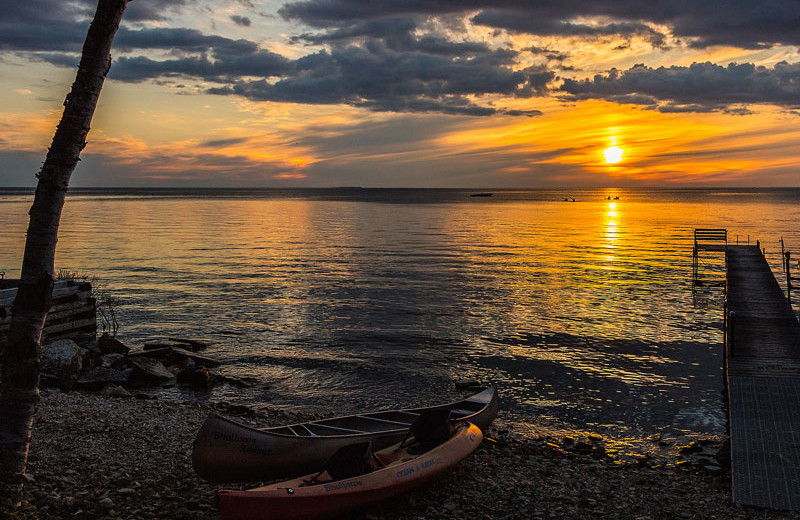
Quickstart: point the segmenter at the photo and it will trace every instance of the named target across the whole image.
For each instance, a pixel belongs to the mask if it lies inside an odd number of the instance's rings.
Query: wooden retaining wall
[[[81,344],[94,339],[97,330],[96,311],[96,302],[92,295],[92,288],[90,282],[78,282],[70,280],[57,280],[54,286],[52,305],[46,319],[41,343],[45,344],[59,339],[70,338]],[[0,347],[5,343],[7,334],[11,319],[11,307],[17,292],[15,280],[2,280],[0,287]]]

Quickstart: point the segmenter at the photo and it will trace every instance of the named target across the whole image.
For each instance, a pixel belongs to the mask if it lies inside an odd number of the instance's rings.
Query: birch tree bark
[[[97,10],[88,31],[75,81],[64,103],[65,109],[40,173],[30,216],[19,287],[12,308],[12,318],[5,348],[0,354],[0,498],[14,505],[18,503],[25,469],[38,394],[39,366],[39,343],[44,322],[50,305],[54,280],[54,259],[60,218],[69,182],[84,147],[99,95],[111,62],[110,51],[112,42],[128,0],[99,0]]]

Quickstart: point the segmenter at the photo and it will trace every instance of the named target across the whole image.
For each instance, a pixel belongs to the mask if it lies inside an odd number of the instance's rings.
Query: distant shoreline
[[[654,191],[663,192],[698,191],[721,191],[740,192],[757,191],[766,192],[771,191],[800,190],[800,186],[786,186],[776,187],[762,186],[740,187],[712,186],[658,187],[651,186],[647,187],[553,187],[523,188],[493,187],[397,187],[325,186],[292,187],[262,186],[255,187],[207,186],[188,187],[172,186],[146,187],[127,187],[77,186],[69,188],[68,192],[107,193],[154,192],[158,193],[173,192],[203,192],[304,191],[361,191],[393,190],[398,191],[459,191],[482,192],[570,192],[603,191],[638,192]],[[17,193],[34,193],[36,186],[0,186],[0,196],[6,192]]]

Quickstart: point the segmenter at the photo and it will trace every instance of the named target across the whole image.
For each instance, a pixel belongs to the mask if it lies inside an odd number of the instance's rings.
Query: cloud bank
[[[423,112],[485,116],[498,114],[533,116],[541,112],[501,101],[530,99],[555,93],[569,100],[595,99],[634,104],[662,111],[725,111],[746,114],[745,105],[768,103],[796,110],[798,97],[798,65],[782,62],[769,69],[749,63],[732,64],[696,63],[688,67],[649,67],[641,64],[624,71],[613,70],[587,79],[565,77],[567,54],[533,46],[520,50],[469,29],[482,28],[497,36],[563,37],[589,41],[612,38],[636,39],[660,50],[676,44],[697,49],[721,44],[745,49],[762,49],[777,45],[800,45],[800,3],[795,0],[677,0],[667,1],[613,0],[540,1],[506,0],[444,0],[436,2],[411,1],[311,0],[285,3],[276,14],[300,29],[290,40],[300,49],[304,45],[314,47],[298,59],[269,50],[257,40],[236,39],[169,24],[172,16],[194,6],[194,0],[138,0],[131,2],[115,43],[116,57],[109,78],[131,83],[189,78],[204,82],[207,93],[243,97],[251,100],[317,104],[344,104],[376,111]],[[22,3],[0,0],[5,17],[0,21],[0,51],[63,66],[75,66],[94,3],[89,1],[34,0]],[[228,23],[247,31],[256,31],[258,24],[249,16],[230,14]],[[239,3],[254,17],[260,15],[258,8],[250,1]]]
[[[790,64],[781,61],[772,68],[757,67],[752,64],[730,64],[725,67],[711,63],[695,63],[688,67],[678,66],[651,68],[641,64],[624,71],[613,70],[606,74],[583,80],[566,79],[561,88],[571,100],[590,99],[602,99],[613,102],[643,105],[664,112],[706,112],[723,110],[736,111],[742,108],[731,108],[739,104],[772,104],[792,109],[800,108],[800,63]]]

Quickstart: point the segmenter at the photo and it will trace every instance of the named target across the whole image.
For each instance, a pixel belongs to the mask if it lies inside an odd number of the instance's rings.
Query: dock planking
[[[728,315],[726,322],[726,359],[731,449],[732,497],[735,502],[754,506],[785,510],[800,511],[800,325],[758,246],[738,246],[728,245],[726,249],[726,299]]]

